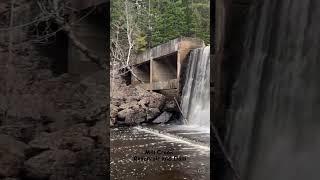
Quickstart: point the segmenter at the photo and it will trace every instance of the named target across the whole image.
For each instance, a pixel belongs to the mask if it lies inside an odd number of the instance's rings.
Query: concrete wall
[[[152,82],[165,81],[178,78],[177,77],[177,53],[173,53],[173,54],[157,59],[152,60]]]
[[[155,90],[166,89],[176,89],[176,92],[179,88],[179,82],[181,71],[181,67],[183,64],[187,64],[187,61],[190,50],[197,48],[204,47],[204,42],[196,38],[191,38],[186,37],[182,38],[178,38],[170,41],[166,43],[153,48],[139,55],[133,60],[131,65],[135,66],[146,62],[150,62],[150,84],[146,85],[141,85],[147,89]],[[139,84],[138,82],[133,80],[132,83]]]
[[[138,64],[151,59],[156,59],[162,56],[163,56],[176,52],[180,50],[188,50],[204,46],[204,42],[202,40],[195,38],[184,37],[180,38],[177,38],[172,40],[168,42],[157,46],[138,55],[132,62],[132,64]]]

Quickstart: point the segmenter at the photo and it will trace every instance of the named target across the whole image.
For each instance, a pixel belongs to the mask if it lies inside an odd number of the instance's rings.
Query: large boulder
[[[100,121],[96,123],[96,125],[90,128],[89,136],[95,140],[96,146],[99,145],[106,145],[109,141],[109,133],[107,133],[107,122],[105,121]]]
[[[107,148],[105,146],[104,148],[94,149],[91,151],[81,151],[76,153],[78,163],[77,166],[77,175],[75,176],[75,180],[104,180],[106,179],[108,175],[107,173],[109,164],[108,163],[109,156],[109,152]]]
[[[116,118],[119,110],[120,108],[112,104],[110,104],[110,117],[112,118]]]
[[[25,160],[25,152],[27,151],[28,147],[25,143],[18,141],[11,137],[6,135],[0,135],[0,177],[17,177],[20,173],[22,169],[24,160]]]
[[[161,94],[155,92],[151,92],[144,89],[140,87],[136,87],[132,85],[127,86],[124,81],[120,78],[115,78],[112,84],[111,97],[110,125],[137,125],[149,121],[149,122],[159,116],[165,104],[166,100],[165,96]]]
[[[5,134],[15,138],[16,140],[21,141],[25,143],[27,143],[40,133],[48,130],[47,124],[49,120],[47,118],[43,117],[40,119],[35,119],[28,117],[24,117],[26,118],[11,118],[5,122],[4,122],[2,126],[0,126],[0,134]]]
[[[73,151],[78,151],[86,149],[90,149],[94,148],[95,144],[94,140],[93,139],[89,137],[89,127],[88,127],[84,124],[78,124],[66,129],[51,133],[43,133],[38,136],[29,143],[29,144],[34,151],[48,150],[67,149]]]
[[[149,106],[147,107],[154,108],[162,109],[165,103],[166,99],[164,95],[153,93],[152,96],[148,97],[149,99]]]
[[[135,101],[130,101],[127,103],[125,103],[119,106],[120,109],[128,109],[132,108],[136,106],[138,106],[138,101],[137,101],[133,100]]]
[[[32,179],[38,180],[47,179],[58,179],[65,180],[75,176],[76,174],[76,167],[77,161],[76,154],[68,150],[51,150],[49,151],[45,151],[38,155],[31,158],[25,162],[25,167],[24,172],[27,178]],[[54,178],[52,177],[50,176],[54,176]]]
[[[172,112],[180,112],[178,107],[175,101],[173,100],[169,100],[165,102],[163,109],[163,111]]]
[[[146,119],[146,113],[144,109],[139,108],[139,105],[138,107],[131,109],[125,109],[119,112],[118,111],[118,116],[117,116],[119,121],[125,121],[123,122],[127,125],[134,125],[139,124],[145,121]]]
[[[119,111],[117,115],[117,119],[121,121],[125,121],[127,119],[131,118],[134,114],[135,113],[134,110],[130,109],[126,109]]]
[[[148,108],[147,111],[147,121],[153,120],[154,119],[160,115],[161,113],[159,109],[157,108]]]
[[[165,123],[169,121],[171,119],[172,115],[172,113],[168,112],[163,112],[162,114],[153,121],[151,121],[155,124]]]

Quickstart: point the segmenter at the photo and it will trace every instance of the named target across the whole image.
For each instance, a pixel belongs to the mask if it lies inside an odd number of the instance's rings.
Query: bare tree
[[[137,80],[143,83],[139,78],[134,72],[130,64],[132,60],[135,56],[134,49],[135,45],[135,39],[140,31],[139,26],[137,20],[137,11],[145,11],[144,7],[140,5],[137,0],[135,3],[129,0],[118,1],[117,6],[114,5],[112,9],[114,11],[119,11],[120,17],[112,21],[111,26],[111,65],[112,69],[111,74],[111,78],[112,85],[115,77],[118,77],[127,73],[131,73]],[[121,72],[118,70],[122,70]]]

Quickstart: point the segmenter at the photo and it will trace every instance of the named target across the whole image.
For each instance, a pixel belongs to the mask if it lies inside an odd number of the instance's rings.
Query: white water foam
[[[197,149],[200,149],[204,151],[209,153],[210,151],[210,146],[209,146],[198,144],[194,142],[181,137],[178,137],[171,134],[164,134],[162,131],[161,133],[158,131],[153,129],[147,128],[138,127],[134,127],[134,129],[158,136],[159,137],[167,141],[172,142],[178,143],[185,144],[189,146],[191,146]]]

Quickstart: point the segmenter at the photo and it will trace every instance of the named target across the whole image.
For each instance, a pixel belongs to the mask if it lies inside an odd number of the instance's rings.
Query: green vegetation
[[[171,0],[155,1],[153,0],[152,9],[152,20],[151,24],[152,28],[152,45],[154,46],[168,41],[169,40],[182,36],[195,37],[202,39],[207,43],[211,42],[210,41],[210,1],[206,0],[201,0],[197,1],[191,0]]]
[[[152,47],[157,45],[182,36],[191,37],[196,37],[204,40],[207,45],[210,41],[210,0],[115,0],[111,2],[111,39],[113,44],[116,41],[123,46],[123,50],[130,50],[130,44],[133,44],[133,50],[136,52],[140,52],[146,50],[149,46]]]

